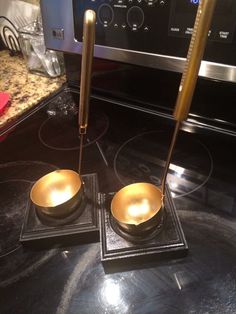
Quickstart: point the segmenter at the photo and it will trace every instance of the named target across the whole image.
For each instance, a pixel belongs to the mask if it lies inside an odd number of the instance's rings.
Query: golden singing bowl
[[[82,199],[83,193],[83,183],[79,174],[72,170],[56,170],[40,178],[33,186],[30,193],[30,197],[35,206],[45,214],[54,217],[65,217],[75,210],[75,209],[80,203]]]
[[[117,192],[112,200],[111,205],[111,212],[116,221],[122,229],[129,233],[135,234],[144,232],[149,230],[156,226],[160,223],[162,216],[163,195],[160,189],[154,185],[149,183],[134,183],[123,188]]]

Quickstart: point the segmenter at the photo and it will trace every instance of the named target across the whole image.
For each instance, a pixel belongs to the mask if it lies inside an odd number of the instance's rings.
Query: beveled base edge
[[[123,239],[113,230],[109,221],[109,210],[105,200],[108,195],[103,195],[103,199],[101,202],[100,229],[101,253],[101,259],[105,272],[108,273],[131,270],[156,266],[168,261],[186,256],[188,251],[188,247],[181,224],[178,217],[168,186],[166,187],[165,212],[171,222],[172,229],[167,226],[168,230],[168,234],[172,233],[176,235],[177,237],[175,241],[168,240],[168,236],[165,237],[165,225],[163,227],[164,230],[152,240],[147,240],[147,243],[135,244]],[[107,241],[108,232],[110,237],[113,236],[114,246],[113,248],[108,248]],[[120,244],[123,240],[124,247],[116,248],[116,242]],[[157,238],[161,236],[161,240]]]

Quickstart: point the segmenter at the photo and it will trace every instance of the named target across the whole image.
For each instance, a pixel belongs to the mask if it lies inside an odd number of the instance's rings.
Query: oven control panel
[[[234,0],[218,0],[215,10],[211,28],[208,35],[210,41],[214,41],[224,43],[232,43],[234,35],[235,30],[236,18],[236,5],[234,4]],[[176,0],[172,2],[170,14],[168,32],[169,35],[180,37],[187,37],[191,35],[193,30],[193,23],[196,13],[199,0]]]
[[[200,0],[81,0],[41,0],[41,6],[45,35],[45,41],[48,48],[69,52],[81,54],[82,48],[83,18],[85,10],[90,9],[95,10],[97,19],[96,24],[95,56],[115,61],[180,72],[182,71],[187,53],[198,5]],[[200,70],[200,75],[212,78],[229,81],[236,81],[236,0],[217,0],[216,7],[208,36],[208,41],[203,62],[208,62]]]
[[[199,0],[107,0],[103,1],[95,0],[87,0],[85,5],[84,1],[73,0],[74,14],[75,38],[81,42],[82,30],[82,23],[84,11],[89,8],[95,10],[97,14],[97,38],[96,43],[100,45],[142,51],[147,51],[152,53],[159,52],[166,52],[166,47],[171,40],[171,37],[180,38],[190,38],[192,32]],[[232,43],[234,35],[236,20],[236,5],[234,5],[234,0],[218,0],[213,20],[209,34],[209,40],[222,43]],[[176,52],[177,48],[173,40],[173,47]]]
[[[168,24],[162,18],[165,14],[167,18],[169,4],[167,0],[107,0],[103,1],[93,0],[87,0],[85,4],[79,1],[74,0],[74,25],[75,37],[78,41],[82,41],[82,23],[84,10],[90,8],[96,11],[97,15],[96,36],[96,44],[106,46],[136,51],[156,52],[162,47],[157,43],[161,41],[160,34],[163,38],[164,27],[168,33]]]

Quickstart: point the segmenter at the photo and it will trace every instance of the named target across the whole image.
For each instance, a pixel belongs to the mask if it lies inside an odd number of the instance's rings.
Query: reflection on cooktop
[[[236,310],[235,297],[236,297],[235,284],[236,269],[235,264],[236,254],[235,245],[236,229],[234,224],[226,220],[220,221],[217,216],[201,212],[198,216],[193,212],[180,210],[180,216],[190,248],[189,255],[179,262],[175,260],[163,263],[157,267],[135,271],[118,273],[110,275],[104,275],[98,262],[84,276],[86,282],[83,290],[80,282],[76,287],[67,309],[69,314],[77,311],[79,303],[81,313],[104,313],[105,308],[114,314],[125,313],[164,313],[169,314],[192,313],[210,313],[218,314],[225,313],[234,314]],[[178,199],[181,204],[183,199]]]
[[[114,160],[114,170],[118,179],[124,186],[135,182],[149,182],[156,185],[160,185],[170,142],[170,136],[168,131],[151,131],[140,134],[129,139],[121,145],[116,154]],[[169,169],[167,180],[174,198],[185,196],[201,188],[209,179],[213,170],[213,162],[210,151],[203,143],[193,138],[191,134],[180,132],[177,141]]]

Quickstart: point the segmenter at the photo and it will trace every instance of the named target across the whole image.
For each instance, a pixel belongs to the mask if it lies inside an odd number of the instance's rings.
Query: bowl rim
[[[118,223],[137,227],[138,226],[142,224],[147,223],[160,211],[163,206],[163,202],[164,196],[162,193],[161,188],[160,188],[155,185],[151,183],[145,182],[137,182],[125,186],[115,193],[115,194],[112,199],[110,207],[112,216]],[[118,195],[127,189],[136,185],[141,185],[139,184],[144,184],[150,186],[151,186],[160,193],[161,197],[161,206],[153,212],[153,214],[146,220],[136,224],[134,223],[130,223],[126,221],[121,220],[117,218],[114,212],[115,211],[114,206],[114,200],[117,196]]]
[[[30,191],[30,198],[34,205],[35,205],[41,208],[55,208],[59,206],[63,205],[70,201],[81,189],[83,186],[83,182],[79,173],[71,169],[57,169],[53,171],[46,174],[38,179],[33,185]],[[41,204],[34,200],[34,196],[33,195],[35,190],[40,182],[44,180],[45,178],[50,176],[54,173],[56,173],[57,172],[63,172],[63,173],[67,172],[72,173],[80,179],[80,184],[76,190],[73,196],[72,196],[68,199],[67,200],[55,205],[51,206],[46,206]]]

